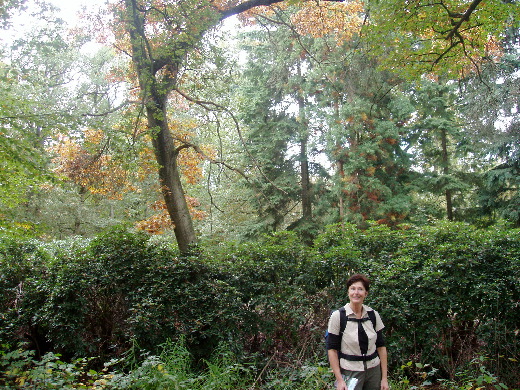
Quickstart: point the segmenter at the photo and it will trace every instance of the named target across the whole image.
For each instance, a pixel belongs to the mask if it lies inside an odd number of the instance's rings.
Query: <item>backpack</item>
[[[344,306],[338,309],[340,315],[340,331],[339,336],[341,341],[344,331],[346,327],[347,321],[354,321],[361,322],[365,321],[369,319],[372,323],[374,331],[376,327],[376,321],[375,312],[372,310],[367,311],[368,318],[356,319],[347,317],[345,308]],[[329,334],[327,329],[324,336],[325,340],[325,345],[328,352],[329,347],[328,338]],[[350,356],[349,360],[359,360],[353,356],[347,355]],[[339,355],[347,356],[338,351]]]

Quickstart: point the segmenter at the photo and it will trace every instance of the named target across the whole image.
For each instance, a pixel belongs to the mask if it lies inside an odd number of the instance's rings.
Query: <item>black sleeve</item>
[[[340,350],[341,346],[341,339],[339,335],[337,335],[329,333],[327,337],[327,341],[326,346],[328,350],[331,349]]]
[[[377,348],[386,346],[385,345],[385,341],[383,333],[383,329],[381,329],[381,330],[377,332],[376,347]]]

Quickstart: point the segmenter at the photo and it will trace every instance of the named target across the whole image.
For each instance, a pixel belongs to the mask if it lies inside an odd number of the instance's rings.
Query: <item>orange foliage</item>
[[[209,0],[209,4],[215,8],[216,9],[222,11],[230,9],[240,3],[241,3],[241,1],[235,0]]]
[[[145,220],[140,221],[136,223],[136,228],[147,232],[151,234],[162,234],[165,230],[169,230],[174,228],[174,226],[169,215],[164,201],[158,201],[149,206],[151,209],[155,211],[155,214]]]
[[[98,130],[87,130],[85,133],[85,139],[84,143],[80,143],[67,137],[62,137],[55,146],[51,147],[51,151],[57,155],[52,161],[56,166],[54,172],[93,194],[97,194],[114,199],[121,199],[122,192],[135,190],[135,187],[129,182],[127,174],[116,161],[113,160],[111,156],[105,153],[106,142],[103,146],[105,139],[103,132]]]
[[[488,36],[487,40],[484,45],[482,52],[474,51],[469,55],[470,61],[465,64],[461,71],[461,77],[472,74],[475,69],[475,64],[480,64],[484,60],[490,60],[494,62],[494,63],[498,63],[504,55],[504,51],[500,44],[495,37]]]
[[[306,2],[301,5],[299,10],[292,16],[291,20],[297,32],[302,35],[310,35],[317,38],[323,37],[327,35],[333,35],[339,43],[349,40],[359,31],[363,23],[364,2],[357,0],[342,2],[334,2],[324,1]],[[281,3],[277,5],[269,7],[265,6],[252,9],[239,15],[240,19],[246,24],[253,25],[256,15],[264,15],[269,17],[275,13],[275,9],[285,9],[290,6],[285,3]]]
[[[349,1],[347,2],[318,2],[314,3],[308,2],[303,5],[302,9],[293,16],[292,21],[296,25],[296,30],[301,34],[309,34],[315,37],[323,37],[326,35],[334,35],[338,42],[347,41],[351,39],[360,29],[363,22],[361,15],[364,9],[364,4],[360,1]]]
[[[63,136],[51,149],[56,155],[52,162],[57,166],[54,170],[57,174],[74,183],[90,193],[105,196],[111,199],[121,199],[124,192],[137,190],[130,182],[130,173],[125,171],[118,162],[108,155],[103,145],[107,142],[104,133],[99,130],[86,130],[83,143]],[[201,163],[204,159],[214,157],[211,149],[203,150],[204,156],[191,148],[182,149],[179,158],[179,164],[187,182],[193,184],[199,181],[202,177],[202,170]],[[153,234],[160,234],[169,229],[174,228],[164,202],[165,201],[157,201],[149,207],[156,212],[146,220],[138,222],[135,227]],[[157,174],[157,169],[154,159],[153,149],[145,146],[140,153],[140,166],[138,171],[132,173],[132,177],[138,181]],[[206,213],[197,209],[200,205],[197,199],[187,196],[186,200],[192,217],[200,220],[206,217]],[[178,142],[189,143],[193,134],[185,129],[182,133],[177,129],[175,134]]]
[[[165,230],[170,230],[174,228],[174,226],[169,215],[166,205],[164,201],[158,201],[149,206],[151,209],[155,211],[155,214],[145,220],[140,221],[136,224],[136,228],[147,232],[151,234],[163,234]],[[206,217],[206,212],[197,209],[201,204],[194,198],[190,197],[186,197],[186,199],[190,213],[194,219],[201,220]]]
[[[367,168],[366,167],[366,172],[368,176],[374,176],[374,175],[376,171],[376,167],[372,166]]]
[[[185,145],[189,147],[182,148],[178,158],[178,162],[181,172],[187,183],[191,184],[195,184],[203,177],[202,164],[203,160],[212,159],[215,153],[213,148],[201,146],[196,147],[193,143],[194,131],[198,125],[198,123],[191,119],[181,121],[181,120],[170,119],[169,122],[172,135],[173,136],[177,147]],[[183,108],[183,104],[181,103],[175,105],[179,110]],[[186,106],[184,107],[186,110],[190,107]]]
[[[392,227],[396,227],[401,224],[402,221],[406,218],[406,214],[399,213],[395,212],[390,212],[384,218],[377,220],[377,223],[381,225],[386,225]]]
[[[202,176],[202,170],[201,163],[203,159],[198,153],[193,150],[194,149],[188,148],[190,149],[183,149],[181,153],[182,158],[180,165],[181,171],[187,183],[191,184],[195,184],[199,181]]]
[[[148,177],[152,175],[157,175],[157,165],[155,161],[155,158],[153,149],[149,147],[144,147],[139,153],[140,168],[135,174],[137,181],[143,181]]]

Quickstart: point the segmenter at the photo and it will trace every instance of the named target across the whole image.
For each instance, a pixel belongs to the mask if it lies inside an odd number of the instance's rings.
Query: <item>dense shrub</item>
[[[517,359],[520,352],[518,340],[515,335],[520,327],[520,318],[517,314],[520,295],[520,241],[519,231],[479,230],[464,224],[442,223],[432,227],[406,232],[406,240],[392,258],[387,258],[380,264],[379,271],[372,274],[375,284],[374,296],[375,301],[386,321],[388,337],[393,360],[409,360],[431,364],[440,369],[442,374],[454,378],[458,369],[480,354],[495,357],[502,361],[493,363],[515,370],[511,365],[512,359]]]
[[[35,241],[18,241],[11,238],[3,238],[0,242],[0,341],[5,342],[12,340],[25,340],[30,342],[30,347],[36,349],[45,345],[46,341],[41,335],[40,329],[44,326],[38,320],[36,313],[46,302],[47,296],[41,288],[43,281],[48,277],[47,266],[50,260],[48,255]]]
[[[128,348],[130,341],[134,341],[143,348],[152,350],[167,339],[187,335],[188,341],[193,347],[204,344],[200,354],[211,353],[211,346],[215,346],[221,337],[228,337],[239,321],[241,303],[238,292],[225,282],[214,279],[211,268],[198,259],[179,258],[172,252],[149,245],[149,237],[115,229],[81,245],[76,245],[75,251],[66,251],[61,248],[48,250],[60,255],[45,262],[40,261],[35,248],[28,252],[25,243],[20,243],[18,248],[13,244],[4,244],[4,255],[1,265],[2,306],[3,311],[2,342],[31,341],[34,348],[43,353],[51,349],[67,357],[86,356],[117,356]]]
[[[186,346],[196,362],[203,362],[223,342],[239,357],[246,353],[259,366],[304,367],[306,361],[326,361],[322,336],[330,310],[346,303],[349,297],[343,284],[351,273],[367,273],[374,282],[367,303],[383,315],[393,371],[405,363],[429,364],[437,375],[454,380],[464,367],[472,368],[476,357],[494,357],[484,360],[485,369],[501,374],[514,384],[513,373],[518,371],[519,342],[516,334],[520,328],[518,305],[520,301],[520,231],[497,228],[482,230],[463,224],[441,223],[431,227],[392,229],[374,224],[362,231],[351,225],[329,227],[311,249],[301,242],[294,233],[285,232],[263,237],[259,242],[240,244],[229,243],[203,248],[196,257],[180,257],[176,251],[141,233],[131,233],[121,228],[110,230],[92,240],[75,239],[50,243],[0,240],[0,342],[15,345],[17,341],[25,341],[42,356],[47,351],[60,352],[66,358],[97,356],[102,362],[136,349],[159,355],[165,340],[185,338]],[[308,377],[318,381],[317,373],[308,367]],[[267,370],[261,379],[270,380]]]
[[[271,356],[275,351],[286,356],[293,353],[302,332],[313,338],[309,329],[315,328],[317,315],[323,307],[318,301],[315,290],[307,287],[315,281],[311,275],[309,285],[309,266],[313,261],[308,248],[300,242],[294,232],[283,232],[268,236],[264,236],[260,242],[228,246],[220,249],[219,255],[212,252],[211,258],[218,257],[214,264],[219,271],[219,277],[227,282],[240,292],[242,303],[243,322],[237,323],[237,330],[246,347],[249,352],[261,351]]]

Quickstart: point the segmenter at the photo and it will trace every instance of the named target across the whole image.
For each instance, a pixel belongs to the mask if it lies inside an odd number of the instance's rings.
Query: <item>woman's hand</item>
[[[341,380],[337,380],[335,384],[336,384],[336,390],[347,390],[347,386],[345,381],[342,378]]]
[[[380,385],[381,390],[389,390],[388,375],[388,358],[387,351],[386,347],[382,346],[384,347],[378,347],[377,349],[380,359],[382,380],[381,381],[381,387]]]
[[[329,349],[328,351],[328,355],[330,366],[333,372],[336,379],[335,386],[336,386],[336,390],[347,390],[347,387],[345,381],[342,376],[339,362],[338,351],[333,349]]]

